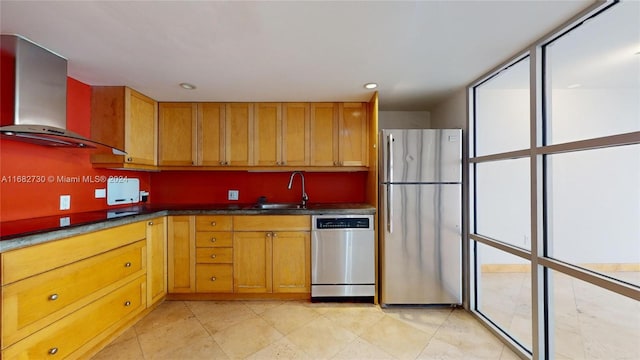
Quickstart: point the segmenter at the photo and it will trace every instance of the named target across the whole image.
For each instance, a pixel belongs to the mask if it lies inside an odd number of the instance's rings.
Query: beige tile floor
[[[516,355],[464,310],[447,308],[409,309],[383,309],[372,304],[316,303],[296,301],[166,301],[96,355],[95,359],[351,359],[517,359]]]

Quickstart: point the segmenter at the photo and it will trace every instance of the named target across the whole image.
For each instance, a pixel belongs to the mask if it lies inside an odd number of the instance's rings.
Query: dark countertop
[[[371,215],[376,211],[374,206],[367,204],[341,203],[309,204],[306,209],[256,209],[253,204],[150,204],[109,209],[87,212],[75,213],[5,222],[0,222],[0,252],[6,251],[81,234],[150,219],[161,216],[172,215],[313,215],[331,214],[342,215],[354,214]]]

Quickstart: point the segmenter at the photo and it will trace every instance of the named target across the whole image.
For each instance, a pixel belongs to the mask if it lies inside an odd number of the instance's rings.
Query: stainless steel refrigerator
[[[462,133],[460,129],[416,130],[385,129],[381,131],[380,148],[380,232],[380,301],[382,305],[416,305],[461,304],[462,277],[461,272],[461,244],[462,148]]]

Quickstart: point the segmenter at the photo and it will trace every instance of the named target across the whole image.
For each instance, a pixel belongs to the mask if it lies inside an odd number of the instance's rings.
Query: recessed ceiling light
[[[379,86],[378,85],[377,83],[368,83],[363,86],[367,89],[375,89]]]
[[[179,84],[183,89],[192,90],[196,89],[196,86],[192,84],[188,83],[181,83]]]
[[[569,89],[573,89],[581,87],[582,85],[578,83],[573,83],[575,84],[571,84],[566,87]]]

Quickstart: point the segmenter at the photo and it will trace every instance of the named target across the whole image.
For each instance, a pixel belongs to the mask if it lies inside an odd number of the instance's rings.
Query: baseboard
[[[311,298],[310,293],[175,293],[173,294],[167,294],[167,300],[175,300],[186,301],[193,300],[197,301],[204,300],[310,300]]]

